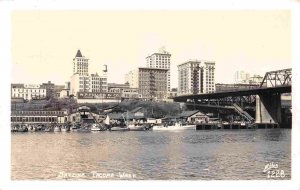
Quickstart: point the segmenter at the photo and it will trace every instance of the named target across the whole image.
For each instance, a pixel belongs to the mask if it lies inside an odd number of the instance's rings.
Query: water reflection
[[[85,173],[90,175],[78,177],[82,179],[93,179],[91,172],[119,175],[119,171],[135,175],[135,179],[250,179],[266,179],[266,173],[262,172],[268,162],[276,162],[286,175],[285,179],[289,179],[291,170],[291,129],[262,129],[260,130],[234,130],[212,131],[183,131],[178,133],[166,132],[110,132],[88,133],[18,133],[12,134],[12,179],[58,179],[60,172],[71,173]],[[66,178],[74,181],[78,178]],[[121,179],[115,176],[110,179]]]

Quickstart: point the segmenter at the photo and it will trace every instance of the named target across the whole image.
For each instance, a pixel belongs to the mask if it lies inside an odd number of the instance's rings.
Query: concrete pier
[[[270,94],[256,95],[256,123],[281,123],[281,96],[278,92],[278,94]]]

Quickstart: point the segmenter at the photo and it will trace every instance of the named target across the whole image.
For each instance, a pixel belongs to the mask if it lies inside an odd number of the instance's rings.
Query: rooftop
[[[78,49],[77,53],[75,57],[83,57],[80,50]]]

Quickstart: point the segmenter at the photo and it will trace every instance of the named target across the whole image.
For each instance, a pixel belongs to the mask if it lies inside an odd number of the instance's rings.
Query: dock
[[[267,129],[276,128],[280,128],[280,125],[277,123],[256,123],[243,125],[240,123],[230,123],[226,124],[214,123],[202,123],[196,125],[196,130],[220,130],[222,129],[227,130],[244,129]]]

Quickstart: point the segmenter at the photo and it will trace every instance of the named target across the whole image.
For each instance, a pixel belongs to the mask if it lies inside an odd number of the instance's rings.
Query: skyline
[[[257,74],[264,76],[265,72],[280,69],[291,68],[291,47],[290,11],[259,11],[254,11],[14,11],[12,15],[12,82],[39,83],[50,81],[59,84],[69,81],[72,74],[72,60],[79,48],[84,56],[89,58],[89,68],[90,74],[101,71],[104,64],[108,65],[108,82],[124,83],[125,74],[130,70],[139,67],[146,66],[146,57],[156,52],[160,47],[165,46],[166,51],[171,52],[171,88],[177,87],[177,65],[192,59],[216,61],[216,83],[234,83],[234,72],[241,70],[248,72],[252,75]],[[30,43],[30,48],[25,47]]]

